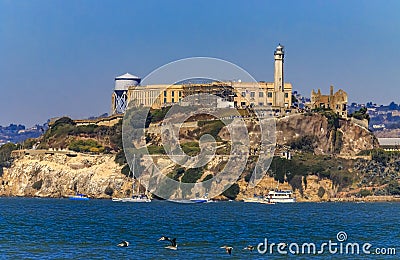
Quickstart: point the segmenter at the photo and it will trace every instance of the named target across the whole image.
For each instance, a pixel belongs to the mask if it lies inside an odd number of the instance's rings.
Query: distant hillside
[[[11,124],[8,126],[4,127],[0,126],[0,145],[9,142],[13,143],[17,143],[25,141],[27,139],[32,138],[36,138],[43,134],[47,129],[47,124],[41,125],[37,125],[34,127],[28,129],[23,125],[19,125]]]

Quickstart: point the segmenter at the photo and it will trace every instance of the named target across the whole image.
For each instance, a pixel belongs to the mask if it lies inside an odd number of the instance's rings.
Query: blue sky
[[[313,88],[320,88],[327,93],[331,84],[348,92],[350,101],[365,102],[372,100],[378,103],[400,102],[400,32],[400,1],[177,1],[169,1],[35,0],[0,0],[0,125],[7,125],[12,122],[30,125],[45,122],[48,118],[65,115],[75,118],[83,118],[104,113],[110,110],[114,77],[127,72],[143,77],[158,67],[174,60],[195,56],[207,56],[221,58],[239,65],[259,80],[273,81],[273,50],[279,42],[286,47],[285,80],[292,83],[295,89],[308,96]]]

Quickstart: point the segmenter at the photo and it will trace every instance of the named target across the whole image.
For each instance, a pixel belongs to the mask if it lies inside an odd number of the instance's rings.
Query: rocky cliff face
[[[4,173],[0,178],[0,196],[27,196],[50,197],[62,197],[72,195],[78,192],[87,194],[91,197],[100,198],[122,197],[132,195],[132,180],[121,174],[121,166],[114,162],[114,155],[91,155],[78,153],[77,157],[70,157],[65,154],[26,155],[15,160],[10,168],[5,168]],[[343,155],[354,155],[363,150],[370,149],[377,146],[376,139],[368,130],[345,120],[340,120],[338,125],[333,129],[326,117],[318,114],[312,115],[296,115],[276,120],[277,145],[287,145],[306,136],[315,136],[314,153],[319,154],[326,154],[339,153]],[[299,200],[313,201],[326,200],[333,196],[337,191],[330,180],[325,179],[321,180],[314,176],[307,176],[307,185],[303,185],[303,197],[297,189],[296,193]],[[238,200],[255,194],[266,194],[271,189],[276,188],[276,181],[271,177],[266,177],[255,187],[251,187],[243,178],[238,181],[240,189]],[[201,175],[199,182],[209,174],[214,175],[221,171],[219,166],[224,164],[222,156],[214,159],[211,165]],[[158,160],[166,174],[172,172],[175,166],[168,161],[159,156]],[[226,129],[223,128],[219,134],[224,141]],[[278,187],[282,189],[291,188],[287,183]],[[248,121],[248,129],[252,123]]]
[[[124,197],[132,194],[132,180],[121,174],[121,167],[114,162],[114,156],[110,155],[101,155],[95,156],[91,155],[79,154],[75,157],[69,157],[64,154],[55,154],[53,155],[28,155],[15,160],[11,168],[5,169],[3,176],[0,179],[0,196],[20,196],[53,197],[55,198],[73,195],[77,192],[86,194],[90,197],[108,199],[112,197]],[[303,185],[303,194],[301,195],[299,190],[294,191],[298,201],[314,201],[327,200],[335,194],[336,190],[333,186],[331,181],[326,179],[320,180],[315,176],[308,176],[307,187]],[[240,192],[237,198],[239,200],[253,196],[253,194],[267,194],[269,190],[273,189],[277,187],[277,182],[271,177],[267,176],[255,187],[241,179],[238,182],[240,188]],[[278,185],[280,189],[292,189],[288,183]],[[326,192],[321,196],[317,195],[321,186]],[[210,170],[204,173],[205,175],[214,173]],[[217,198],[223,199],[223,195]]]
[[[55,154],[53,155],[27,155],[15,160],[11,168],[5,169],[3,176],[0,179],[0,195],[7,196],[27,196],[50,197],[61,197],[73,195],[77,192],[84,193],[91,197],[102,198],[110,198],[110,195],[119,196],[131,192],[132,182],[121,173],[121,167],[115,163],[113,155],[90,155],[78,154],[77,157],[69,157],[64,154]]]
[[[345,155],[355,155],[364,150],[372,149],[378,147],[378,142],[372,133],[366,129],[350,121],[342,119],[338,120],[338,124],[337,128],[333,127],[325,116],[319,114],[307,115],[300,114],[287,117],[277,120],[276,125],[276,140],[278,145],[286,145],[305,136],[311,136],[315,137],[314,146],[315,144],[314,152],[317,154],[330,154],[335,153]]]

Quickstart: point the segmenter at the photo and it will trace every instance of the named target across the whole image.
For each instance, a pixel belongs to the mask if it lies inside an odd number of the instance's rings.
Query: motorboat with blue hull
[[[85,201],[89,200],[89,197],[87,195],[80,193],[76,193],[78,194],[69,197],[70,200],[76,200]]]

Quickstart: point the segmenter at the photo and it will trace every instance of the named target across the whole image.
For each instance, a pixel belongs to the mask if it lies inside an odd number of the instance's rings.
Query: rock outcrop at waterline
[[[120,196],[131,193],[132,181],[125,176],[120,172],[122,167],[114,162],[114,155],[93,155],[79,154],[75,157],[70,157],[65,154],[44,154],[40,155],[26,155],[15,160],[10,168],[5,168],[3,174],[0,178],[0,195],[5,196],[24,196],[47,197],[64,197],[75,194],[77,192],[84,193],[91,197],[100,198],[110,198],[111,195]]]

